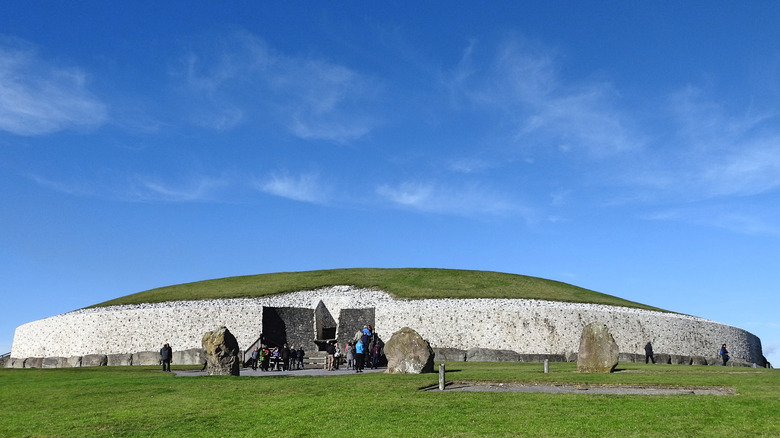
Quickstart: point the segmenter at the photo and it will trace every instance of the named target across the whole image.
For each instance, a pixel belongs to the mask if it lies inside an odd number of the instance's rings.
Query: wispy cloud
[[[94,187],[89,184],[82,182],[65,182],[56,180],[36,174],[27,174],[25,176],[40,186],[53,191],[73,196],[90,196],[95,194]]]
[[[88,75],[80,68],[58,65],[44,59],[33,46],[22,41],[0,37],[0,130],[23,136],[31,136],[47,134],[68,129],[92,128],[100,125],[108,119],[106,106],[88,90]]]
[[[29,174],[25,176],[46,189],[72,196],[83,197],[93,197],[134,202],[203,202],[220,201],[221,190],[226,188],[232,184],[227,178],[223,178],[195,175],[176,180],[172,178],[152,175],[134,175],[130,176],[114,175],[107,177],[89,179],[85,178],[69,181],[58,180],[35,174]]]
[[[227,179],[203,176],[193,176],[181,181],[172,182],[167,178],[148,175],[136,175],[131,178],[127,193],[128,198],[134,201],[153,202],[157,201],[170,202],[206,202],[219,200],[218,191],[230,184]]]
[[[395,185],[384,184],[377,187],[376,192],[382,200],[398,207],[430,213],[448,214],[468,217],[485,215],[498,216],[520,216],[530,220],[536,216],[535,212],[508,199],[499,194],[475,184],[463,185],[456,187],[427,182],[404,182]]]
[[[323,182],[319,174],[313,173],[294,175],[284,174],[274,174],[265,179],[255,182],[256,189],[268,194],[302,202],[321,204],[327,203],[330,199],[330,187]]]
[[[229,129],[246,121],[273,120],[297,137],[305,139],[322,139],[337,142],[346,142],[362,137],[377,124],[378,119],[368,111],[380,88],[378,81],[360,74],[345,66],[323,59],[289,55],[276,51],[259,38],[246,32],[239,32],[226,37],[218,37],[215,44],[219,49],[210,51],[204,47],[196,48],[185,58],[181,72],[192,99],[200,102],[192,112],[194,118],[201,124],[216,129]]]
[[[649,220],[672,221],[723,229],[737,233],[751,235],[780,236],[780,212],[768,210],[764,207],[751,207],[729,203],[725,204],[709,205],[687,204],[673,208],[669,208],[651,213],[644,217]]]
[[[514,133],[511,137],[519,144],[553,146],[561,151],[583,150],[596,157],[602,157],[633,150],[642,146],[643,141],[630,127],[630,119],[625,112],[618,109],[619,95],[610,82],[593,80],[575,82],[563,80],[558,72],[559,68],[555,50],[518,37],[505,40],[494,54],[481,55],[484,59],[471,59],[480,56],[472,41],[464,52],[463,58],[456,68],[448,75],[447,86],[457,95],[485,111],[500,111],[503,119],[509,121],[513,126]],[[478,68],[479,63],[487,66]]]
[[[780,130],[777,126],[778,114],[772,110],[759,113],[729,114],[724,106],[716,102],[706,99],[702,90],[692,87],[687,87],[671,97],[671,110],[679,128],[677,141],[683,152],[677,154],[679,159],[667,168],[677,173],[666,179],[674,184],[687,181],[686,188],[693,189],[702,197],[748,196],[763,193],[780,187]]]

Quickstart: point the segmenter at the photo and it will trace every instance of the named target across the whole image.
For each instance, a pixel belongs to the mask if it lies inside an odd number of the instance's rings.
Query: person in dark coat
[[[264,345],[263,344],[260,355],[261,359],[261,368],[264,372],[269,370],[270,359],[271,357],[271,353],[268,348]]]
[[[365,364],[370,364],[370,357],[371,352],[370,345],[372,335],[370,330],[366,326],[363,330],[363,334],[361,336],[361,340],[364,352],[363,353],[362,366],[365,366]],[[361,370],[363,369],[361,366]]]
[[[172,349],[167,342],[160,351],[162,366],[164,372],[170,372],[170,366],[172,359]]]
[[[650,341],[648,341],[644,348],[645,349],[646,357],[646,364],[650,362],[654,363],[655,365],[653,349],[652,345]]]
[[[325,369],[329,371],[334,371],[334,362],[335,358],[336,348],[332,341],[326,344],[326,351],[327,355]]]
[[[727,366],[726,365],[730,357],[725,343],[723,343],[721,348],[719,352],[719,356],[720,355],[722,360],[723,366]]]
[[[300,369],[304,369],[304,362],[305,352],[303,348],[303,346],[299,346],[299,348],[296,353],[297,363],[297,368]]]

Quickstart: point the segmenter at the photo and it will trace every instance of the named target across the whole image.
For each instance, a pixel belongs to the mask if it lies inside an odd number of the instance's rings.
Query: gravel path
[[[345,367],[332,371],[328,371],[320,367],[311,367],[299,370],[286,371],[270,371],[254,370],[250,368],[240,368],[240,376],[259,377],[284,376],[292,377],[299,376],[329,376],[349,374],[356,374],[355,370],[350,370]],[[174,369],[172,372],[177,376],[193,377],[204,376],[209,376],[205,371],[195,370],[186,370],[178,371]],[[365,373],[371,373],[385,371],[387,368],[369,369],[367,368],[362,371]]]

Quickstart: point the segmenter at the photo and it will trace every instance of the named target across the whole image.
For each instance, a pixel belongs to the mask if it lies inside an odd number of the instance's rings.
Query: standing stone
[[[618,363],[619,353],[617,344],[606,326],[601,323],[592,323],[584,327],[580,340],[577,363],[577,368],[579,372],[592,373],[609,373],[613,372]]]
[[[208,375],[225,375],[240,376],[239,346],[236,339],[229,331],[226,327],[223,326],[213,331],[205,333],[202,339],[202,344],[206,358]]]
[[[417,374],[434,372],[434,353],[428,342],[423,339],[416,331],[408,327],[404,327],[393,334],[389,340],[385,343],[384,352],[388,361],[388,366],[387,373],[396,374]]]

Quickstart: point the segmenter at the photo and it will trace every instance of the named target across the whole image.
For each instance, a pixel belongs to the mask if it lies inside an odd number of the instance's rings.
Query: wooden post
[[[445,388],[445,366],[443,363],[439,365],[439,390],[443,391]]]
[[[549,373],[549,359],[545,359],[544,362],[544,373]]]

